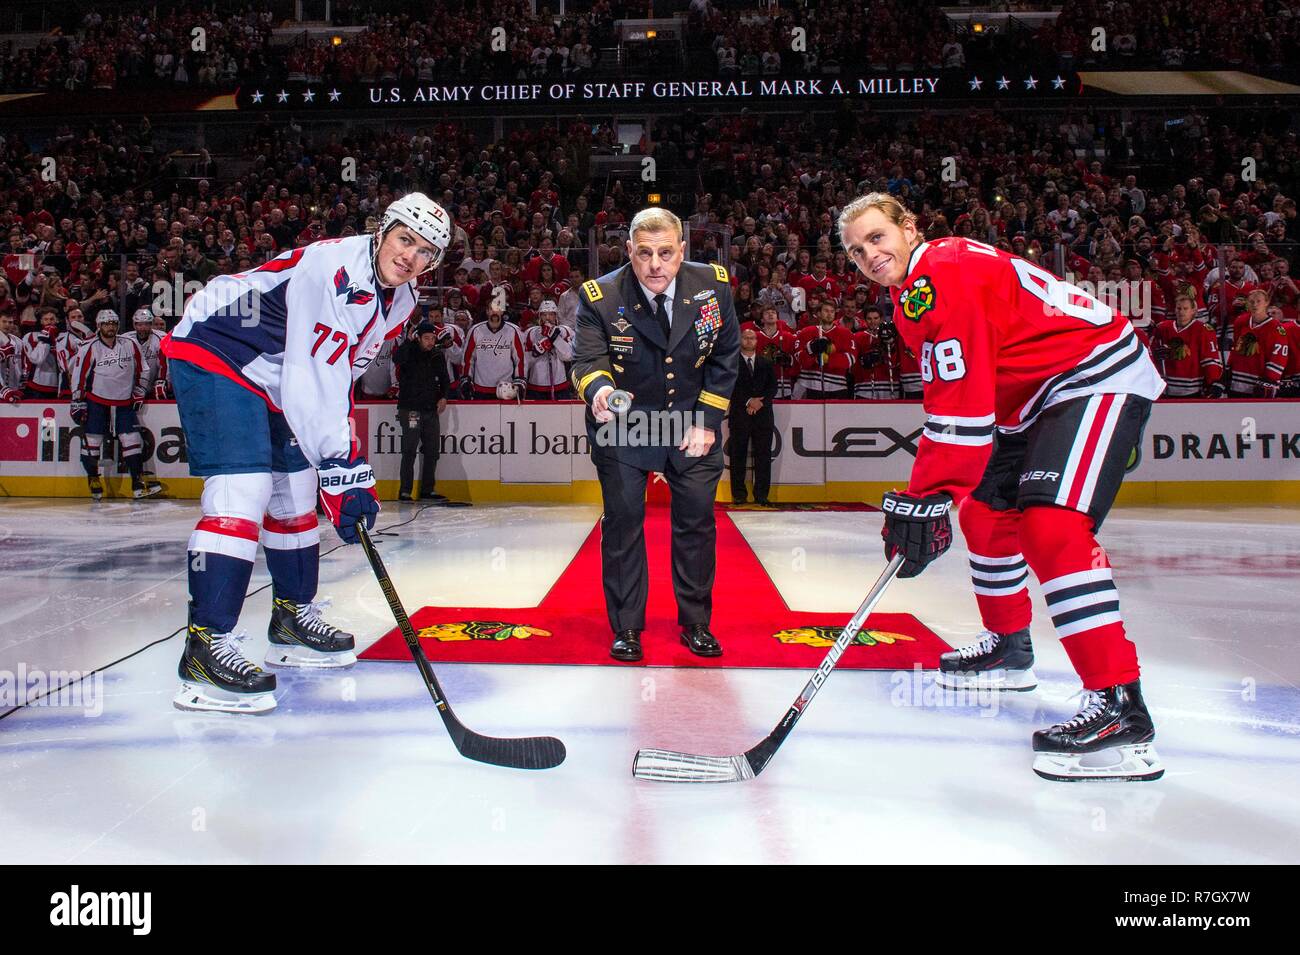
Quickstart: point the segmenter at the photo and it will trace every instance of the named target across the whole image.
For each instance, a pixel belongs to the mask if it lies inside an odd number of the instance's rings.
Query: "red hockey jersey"
[[[819,325],[809,325],[799,330],[797,337],[799,348],[799,385],[816,392],[849,390],[850,386],[850,376],[856,357],[853,335],[843,324],[836,322],[827,332]]]
[[[992,449],[994,428],[1013,433],[1029,428],[1043,410],[1063,401],[1098,393],[1128,393],[1155,400],[1166,387],[1126,318],[1081,290],[1028,261],[973,240],[951,237],[920,244],[911,254],[904,284],[892,290],[898,334],[917,356],[923,383],[923,404],[927,417],[909,484],[909,492],[920,495],[944,491],[960,502],[978,484]]]
[[[889,349],[872,331],[864,329],[853,334],[858,361],[853,373],[854,385],[853,394],[854,398],[879,400],[897,398],[899,373],[896,363],[897,349]]]
[[[1156,328],[1156,335],[1165,352],[1162,370],[1168,387],[1167,392],[1168,397],[1193,397],[1201,395],[1204,389],[1220,379],[1224,372],[1215,333],[1203,322],[1194,318],[1182,328],[1172,319],[1161,322]]]
[[[1289,361],[1290,342],[1285,326],[1271,318],[1256,324],[1249,315],[1242,315],[1235,321],[1233,344],[1228,356],[1228,369],[1230,377],[1230,393],[1239,396],[1253,396],[1261,393],[1261,389],[1278,385]]]
[[[742,333],[746,328],[753,328],[757,336],[757,352],[773,364],[777,378],[777,398],[789,398],[792,393],[793,384],[799,373],[797,356],[798,342],[794,333],[783,323],[778,320],[775,335],[767,336],[760,325],[750,322],[742,323],[741,328]]]

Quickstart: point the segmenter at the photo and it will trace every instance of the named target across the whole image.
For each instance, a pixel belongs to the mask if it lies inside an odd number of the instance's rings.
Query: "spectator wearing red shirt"
[[[840,287],[829,274],[827,270],[828,262],[825,257],[819,255],[814,263],[812,273],[800,278],[796,286],[803,289],[808,296],[815,291],[821,292],[822,297],[838,303],[841,297]]]
[[[553,271],[553,281],[561,281],[567,279],[570,269],[570,265],[566,257],[556,252],[553,241],[549,236],[543,238],[539,241],[537,254],[528,260],[523,269],[522,273],[524,281],[528,283],[534,283],[539,281],[542,264],[549,264]]]

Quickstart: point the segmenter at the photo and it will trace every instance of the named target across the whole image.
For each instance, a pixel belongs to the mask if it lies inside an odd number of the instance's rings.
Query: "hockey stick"
[[[633,774],[636,778],[666,782],[709,783],[731,782],[752,779],[762,771],[792,730],[820,688],[830,675],[847,647],[857,634],[903,563],[903,555],[896,554],[835,642],[818,668],[780,722],[766,738],[744,753],[733,756],[705,756],[653,749],[639,750],[634,761]]]
[[[500,738],[481,735],[465,727],[455,715],[446,699],[392,583],[364,525],[359,522],[357,529],[361,544],[412,656],[456,748],[463,757],[489,764],[518,769],[549,769],[560,765],[566,757],[566,750],[561,740],[552,737]]]

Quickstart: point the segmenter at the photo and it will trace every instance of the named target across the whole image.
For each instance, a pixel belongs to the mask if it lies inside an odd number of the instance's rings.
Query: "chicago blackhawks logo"
[[[912,321],[919,321],[924,314],[934,308],[936,303],[936,292],[931,279],[927,276],[919,276],[901,293],[900,303],[904,316]]]
[[[1253,356],[1258,354],[1260,349],[1258,337],[1252,332],[1247,332],[1238,339],[1234,345],[1233,351],[1243,356]]]
[[[361,290],[350,278],[344,267],[340,267],[334,275],[334,285],[338,296],[346,296],[346,304],[368,305],[374,298],[374,293]]]
[[[780,630],[772,636],[784,644],[796,644],[822,648],[832,646],[841,633],[843,629],[831,626],[812,626]],[[914,638],[903,634],[876,630],[861,630],[856,635],[849,645],[872,646],[880,644],[892,644],[900,641],[915,642]]]
[[[1173,337],[1168,341],[1169,358],[1176,361],[1185,360],[1189,354],[1189,348],[1185,341],[1179,337]]]
[[[504,641],[512,638],[521,639],[529,639],[533,637],[549,637],[553,633],[539,628],[499,621],[459,621],[439,623],[420,629],[419,638],[449,642],[475,640]]]

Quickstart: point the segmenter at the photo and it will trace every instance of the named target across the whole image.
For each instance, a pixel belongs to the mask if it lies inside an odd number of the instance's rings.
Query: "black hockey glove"
[[[471,400],[474,394],[473,383],[469,377],[465,377],[459,382],[458,389],[459,397],[464,400]]]
[[[72,420],[77,426],[84,426],[88,418],[88,405],[86,401],[72,401],[69,406],[69,413]]]
[[[1216,381],[1206,386],[1203,390],[1203,396],[1208,398],[1217,399],[1224,398],[1226,394],[1226,389],[1221,381]]]
[[[943,492],[920,497],[911,496],[903,492],[891,491],[883,495],[882,506],[885,516],[882,536],[886,558],[891,560],[896,553],[902,553],[905,560],[897,576],[907,578],[918,576],[934,560],[947,551],[952,542],[952,529],[950,519],[951,497]]]
[[[859,357],[859,362],[862,368],[869,369],[876,367],[880,363],[881,355],[879,351],[875,349],[871,349],[862,353]]]

